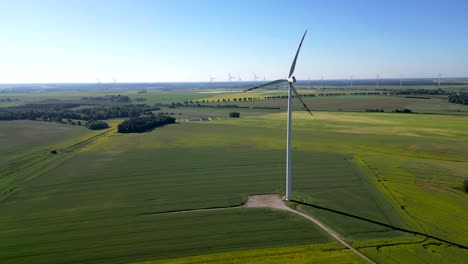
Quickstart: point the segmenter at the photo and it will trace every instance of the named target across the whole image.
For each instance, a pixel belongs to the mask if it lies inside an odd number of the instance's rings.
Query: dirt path
[[[370,259],[349,244],[335,232],[317,219],[313,217],[291,208],[286,205],[278,194],[270,194],[266,195],[255,195],[249,196],[247,202],[242,206],[248,208],[265,207],[272,208],[289,211],[293,213],[297,214],[313,222],[343,245],[355,253],[363,259],[369,263],[375,264],[375,262]]]
[[[247,201],[244,205],[240,206],[226,207],[212,208],[196,209],[176,211],[161,212],[149,213],[144,213],[149,215],[154,214],[175,214],[193,212],[201,212],[223,210],[229,209],[246,208],[272,208],[281,210],[285,210],[290,212],[301,216],[309,220],[317,225],[340,243],[352,251],[360,257],[367,262],[373,264],[377,264],[349,244],[335,232],[320,221],[313,217],[301,212],[291,208],[287,206],[278,194],[267,194],[265,195],[253,195],[249,196]]]

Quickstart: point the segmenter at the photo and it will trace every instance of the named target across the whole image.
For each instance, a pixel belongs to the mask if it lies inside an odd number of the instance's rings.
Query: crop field
[[[135,98],[143,98],[147,100],[143,102],[149,104],[178,102],[182,102],[186,100],[194,100],[206,97],[206,93],[187,91],[171,91],[149,90],[145,93],[140,93],[134,90],[98,90],[96,91],[65,91],[43,92],[32,92],[2,93],[0,94],[1,98],[10,98],[15,100],[18,99],[20,103],[28,103],[46,100],[65,100],[69,101],[73,100],[78,101],[84,97],[101,97],[119,94]],[[0,103],[0,107],[5,107],[12,106],[15,102],[10,103]]]
[[[56,143],[82,136],[90,131],[82,127],[75,127],[61,124],[45,122],[17,121],[1,121],[0,142],[1,147],[0,152],[0,157],[5,158],[14,154],[20,154],[26,151],[31,151],[31,148],[41,148],[45,151]]]
[[[234,264],[243,263],[296,263],[300,264],[311,263],[330,263],[349,264],[366,263],[352,252],[343,248],[342,246],[336,243],[320,244],[293,246],[287,247],[240,251],[196,256],[158,261],[148,261],[132,264],[178,264],[201,263],[210,262]]]
[[[367,109],[382,109],[386,112],[390,112],[396,109],[410,108],[413,112],[424,113],[455,114],[468,115],[468,105],[454,104],[448,102],[446,97],[434,96],[429,99],[407,98],[403,96],[370,95],[349,96],[335,96],[313,97],[304,97],[303,99],[311,110],[322,111],[332,111],[336,112],[343,111],[364,111]],[[272,100],[248,101],[223,103],[226,104],[235,104],[239,106],[274,107],[279,107],[283,110],[287,108],[287,99],[274,99]],[[292,105],[294,110],[302,110],[302,106],[296,102]]]
[[[17,172],[3,170],[0,186],[6,191],[0,203],[0,252],[0,263],[107,263],[154,262],[183,263],[221,261],[229,263],[258,262],[258,257],[269,263],[293,259],[300,263],[331,261],[335,263],[362,263],[353,253],[333,243],[332,239],[312,223],[290,213],[269,209],[239,208],[250,194],[283,193],[284,189],[286,114],[277,110],[241,108],[241,119],[220,118],[207,122],[180,122],[147,133],[137,134],[118,134],[115,130],[116,121],[111,122],[112,128],[104,132],[89,131],[85,128],[34,121],[0,122],[0,135],[8,135],[8,140],[1,138],[3,156],[14,151],[27,155],[50,155],[47,150],[54,149],[62,150],[37,169],[33,177],[22,177],[29,171]],[[416,264],[420,258],[429,263],[445,259],[460,263],[468,257],[468,252],[452,244],[407,233],[347,216],[352,215],[397,227],[431,235],[464,246],[468,245],[468,196],[462,189],[463,180],[468,178],[468,118],[462,115],[325,112],[316,112],[312,117],[301,110],[293,114],[293,199],[344,213],[343,214],[292,203],[296,207],[318,218],[371,258],[380,263],[398,263],[405,260]],[[444,111],[448,109],[442,103],[431,109],[427,100],[380,96],[345,96],[341,97],[306,99],[313,109],[330,110],[341,106],[343,110],[359,110],[380,104],[390,109],[419,104],[430,111]],[[177,118],[203,116],[223,117],[233,109],[188,108],[162,109],[178,113]],[[259,106],[281,105],[282,99],[254,102]],[[16,127],[21,127],[23,132],[15,133]],[[26,159],[23,166],[28,167],[30,160]]]

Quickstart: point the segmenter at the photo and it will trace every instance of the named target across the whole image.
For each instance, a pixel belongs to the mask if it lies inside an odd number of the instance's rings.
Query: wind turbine
[[[253,81],[257,81],[257,80],[261,78],[258,76],[255,75],[257,74],[253,73],[254,76]]]
[[[292,170],[291,165],[291,121],[292,123],[291,101],[293,93],[299,100],[307,111],[312,115],[312,113],[304,102],[295,88],[293,84],[296,80],[295,76],[293,76],[297,59],[304,39],[307,32],[306,30],[302,38],[293,61],[290,70],[288,79],[281,79],[270,82],[257,86],[248,89],[243,92],[245,92],[264,87],[281,83],[286,82],[289,84],[288,95],[288,106],[287,129],[287,141],[286,164],[286,193],[285,200],[290,202],[292,189],[291,174]]]
[[[100,89],[100,79],[97,78],[96,81],[97,79],[98,89]]]
[[[113,78],[113,85],[115,89],[116,87],[116,83],[117,79],[115,78]]]
[[[242,77],[241,79],[240,75],[238,75],[238,81],[242,82]]]
[[[350,78],[350,90],[354,89],[353,88],[353,77],[355,76],[351,75]]]
[[[210,82],[214,82],[212,81],[216,79],[217,78],[210,76],[212,75],[210,75],[209,74]]]
[[[378,91],[379,87],[379,82],[380,74],[376,74],[376,88]]]
[[[440,72],[438,75],[438,87],[440,90],[440,86],[441,78],[442,74]]]
[[[232,79],[235,79],[236,77],[231,76],[229,72],[228,73],[228,77],[229,75],[228,79],[230,84],[230,88],[232,89]]]
[[[324,77],[322,73],[321,75],[321,90],[323,90],[323,77]]]

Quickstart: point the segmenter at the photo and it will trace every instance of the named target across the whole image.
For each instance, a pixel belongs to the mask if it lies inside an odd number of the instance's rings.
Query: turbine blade
[[[309,115],[313,115],[311,111],[302,99],[301,97],[295,88],[292,83],[289,83],[291,89],[302,104],[305,109],[311,114]]]
[[[284,82],[286,82],[288,81],[284,79],[280,79],[278,80],[277,80],[270,82],[257,86],[253,87],[243,91],[244,92],[250,91],[256,89],[272,85],[277,84]]]
[[[297,59],[302,45],[304,39],[307,32],[307,30],[306,30],[302,38],[297,51],[292,64],[290,70],[288,78],[292,78],[290,77],[292,76],[294,72]]]

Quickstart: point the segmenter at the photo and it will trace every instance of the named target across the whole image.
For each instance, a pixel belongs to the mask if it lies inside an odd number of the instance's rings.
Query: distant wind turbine
[[[354,76],[352,74],[350,77],[350,88],[352,91],[353,87],[353,80]]]
[[[438,75],[438,88],[440,89],[441,78],[442,74],[440,72]]]
[[[325,75],[321,74],[321,90],[323,90],[323,80],[324,76]]]
[[[97,81],[98,87],[100,90],[100,79],[96,79]]]
[[[400,89],[402,89],[403,85],[402,76],[400,73]]]
[[[293,76],[296,64],[297,59],[304,39],[307,32],[306,30],[302,38],[293,61],[290,70],[288,79],[281,79],[270,82],[257,86],[248,89],[243,92],[245,92],[260,88],[285,82],[289,83],[288,96],[288,106],[287,129],[287,141],[286,164],[286,193],[285,200],[290,201],[291,199],[292,186],[291,183],[291,174],[292,170],[291,165],[291,128],[292,116],[291,101],[293,93],[297,99],[301,102],[305,109],[312,115],[312,113],[304,102],[295,88],[293,84],[296,80],[295,76]]]
[[[257,81],[257,80],[261,78],[258,76],[257,77],[255,73],[253,73],[253,77],[254,75],[253,81]]]
[[[376,74],[376,88],[378,91],[379,87],[379,82],[380,74]]]
[[[240,75],[238,75],[238,81],[242,82],[242,79]]]
[[[230,88],[232,88],[232,79],[235,79],[236,77],[231,76],[229,72],[228,73],[228,79],[230,84]]]
[[[209,74],[210,82],[214,82],[212,81],[216,79],[217,78],[210,76],[212,75],[210,75]]]
[[[117,80],[116,78],[113,78],[113,84],[114,88],[116,88],[116,84]]]

